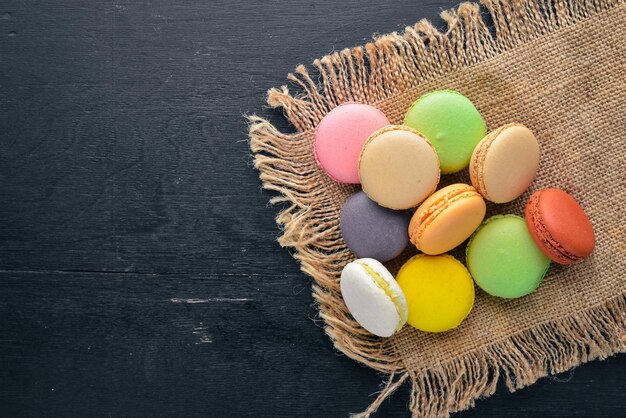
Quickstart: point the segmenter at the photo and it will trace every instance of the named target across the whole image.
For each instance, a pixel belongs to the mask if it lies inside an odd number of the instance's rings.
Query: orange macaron
[[[468,238],[480,225],[486,213],[486,206],[482,197],[475,188],[466,184],[458,183],[443,188],[434,193],[421,204],[414,214],[409,225],[409,238],[418,250],[430,255],[438,255],[451,250],[459,245]]]
[[[596,242],[592,224],[581,206],[571,195],[560,189],[546,189],[537,191],[533,194],[526,205],[525,216],[529,230],[534,240],[543,253],[556,263],[567,265],[586,258],[592,253]]]

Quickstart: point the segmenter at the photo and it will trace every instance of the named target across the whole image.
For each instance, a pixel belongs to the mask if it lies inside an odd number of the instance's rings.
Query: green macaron
[[[450,90],[443,90],[429,93],[420,97],[409,109],[404,120],[404,124],[420,132],[432,143],[439,157],[441,172],[445,174],[457,172],[468,167],[474,149],[486,134],[487,130],[485,122],[480,114],[469,99],[460,93]]]
[[[505,298],[517,298],[529,294],[538,288],[550,265],[550,259],[542,253],[535,243],[523,218],[515,215],[498,215],[490,218],[481,225],[471,238],[466,249],[466,260],[468,268],[477,285],[483,290],[494,296]]]

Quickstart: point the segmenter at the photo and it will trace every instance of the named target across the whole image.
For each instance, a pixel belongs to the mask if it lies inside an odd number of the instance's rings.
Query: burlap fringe
[[[369,408],[357,416],[366,418],[395,390],[409,379],[412,384],[410,408],[414,416],[443,416],[472,406],[477,398],[492,394],[501,375],[510,391],[521,388],[548,374],[560,372],[590,360],[625,351],[625,296],[620,295],[606,304],[592,308],[576,316],[547,323],[464,355],[435,369],[408,370],[389,344],[368,334],[347,315],[340,298],[337,279],[342,268],[352,257],[341,241],[337,223],[328,221],[335,216],[330,195],[314,187],[321,183],[315,163],[310,157],[311,147],[309,133],[329,110],[346,101],[378,102],[402,94],[408,89],[460,68],[484,61],[519,45],[621,4],[624,0],[481,0],[493,23],[494,35],[481,15],[481,9],[478,4],[464,3],[454,10],[440,14],[449,26],[444,34],[423,20],[403,32],[386,35],[363,47],[341,50],[314,62],[320,80],[317,84],[303,65],[287,76],[299,90],[297,95],[292,95],[286,86],[268,91],[268,105],[282,108],[299,133],[289,135],[280,133],[267,121],[258,117],[250,117],[250,143],[264,188],[278,192],[271,202],[286,205],[276,220],[283,230],[278,242],[285,247],[292,247],[303,271],[315,279],[313,292],[328,334],[337,349],[352,358],[390,376],[383,390]]]
[[[494,35],[482,17],[479,4],[463,3],[455,10],[444,11],[441,15],[448,25],[448,30],[443,34],[425,19],[406,29],[403,34],[393,33],[383,36],[364,47],[343,50],[314,61],[314,65],[321,78],[319,83],[315,82],[305,67],[301,65],[287,77],[300,89],[298,96],[291,95],[286,85],[268,92],[268,102],[270,106],[283,108],[287,116],[299,131],[312,130],[327,112],[345,101],[359,101],[375,103],[397,95],[423,82],[463,67],[484,61],[518,45],[576,22],[619,4],[623,0],[481,0],[493,20]]]
[[[335,347],[351,358],[382,372],[391,373],[402,370],[401,360],[383,340],[374,337],[360,327],[347,313],[340,300],[337,277],[343,267],[352,257],[343,244],[338,226],[327,221],[334,216],[333,203],[323,190],[316,190],[312,185],[319,184],[319,171],[309,157],[312,150],[304,134],[287,135],[279,132],[268,122],[258,117],[251,117],[250,137],[252,150],[255,154],[255,166],[260,172],[263,187],[279,193],[269,201],[274,204],[279,203],[286,206],[276,218],[276,222],[282,229],[282,236],[278,239],[281,246],[296,249],[294,256],[300,263],[302,271],[314,278],[313,295],[320,308],[320,317],[326,322],[326,331],[334,343]]]
[[[390,396],[405,380],[410,379],[412,387],[409,407],[414,416],[439,417],[472,407],[478,398],[492,395],[501,376],[511,392],[529,385],[547,375],[563,372],[593,359],[603,359],[613,354],[626,351],[626,336],[623,331],[626,326],[626,298],[620,294],[617,298],[572,317],[546,323],[462,356],[448,363],[441,364],[436,369],[410,370],[397,374],[391,374],[383,390],[366,411],[352,416],[356,418],[367,417],[377,409],[386,397]]]

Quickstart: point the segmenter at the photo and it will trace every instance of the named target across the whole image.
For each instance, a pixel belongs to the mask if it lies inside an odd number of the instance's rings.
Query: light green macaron
[[[498,215],[490,218],[481,225],[471,238],[466,249],[466,260],[468,268],[477,285],[483,290],[494,296],[505,298],[519,298],[536,290],[542,281],[550,265],[550,259],[542,253],[535,243],[523,218],[515,215]]]
[[[468,167],[474,149],[486,134],[487,130],[485,122],[480,114],[469,99],[460,93],[450,90],[441,90],[432,92],[422,96],[409,108],[404,120],[404,124],[420,132],[432,143],[438,155],[442,174],[454,173]]]

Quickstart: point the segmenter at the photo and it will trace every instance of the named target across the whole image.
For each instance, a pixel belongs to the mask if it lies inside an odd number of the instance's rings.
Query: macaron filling
[[[417,233],[413,233],[410,238],[413,243],[418,247],[420,239],[426,229],[437,217],[442,212],[447,208],[459,201],[466,198],[476,196],[476,192],[469,190],[455,190],[454,192],[446,195],[432,205],[423,215],[419,220],[420,229],[418,227]]]
[[[485,183],[485,179],[483,174],[481,168],[485,166],[485,162],[489,148],[503,130],[515,125],[516,124],[510,124],[499,128],[489,134],[484,142],[482,142],[476,152],[476,160],[473,165],[472,170],[470,170],[470,176],[472,177],[472,181],[476,184],[479,191],[486,199],[490,200],[492,198],[488,195]]]
[[[541,193],[538,193],[533,195],[529,201],[530,210],[529,212],[532,222],[543,242],[553,253],[571,262],[575,262],[582,259],[568,251],[554,239],[542,220],[537,209]]]
[[[366,263],[357,261],[356,263],[362,266],[366,272],[373,280],[378,287],[382,289],[384,293],[388,296],[393,303],[397,311],[400,320],[397,325],[395,332],[399,331],[406,322],[408,318],[408,312],[405,312],[402,308],[402,304],[400,295],[394,293],[389,284],[383,277],[370,266]]]

